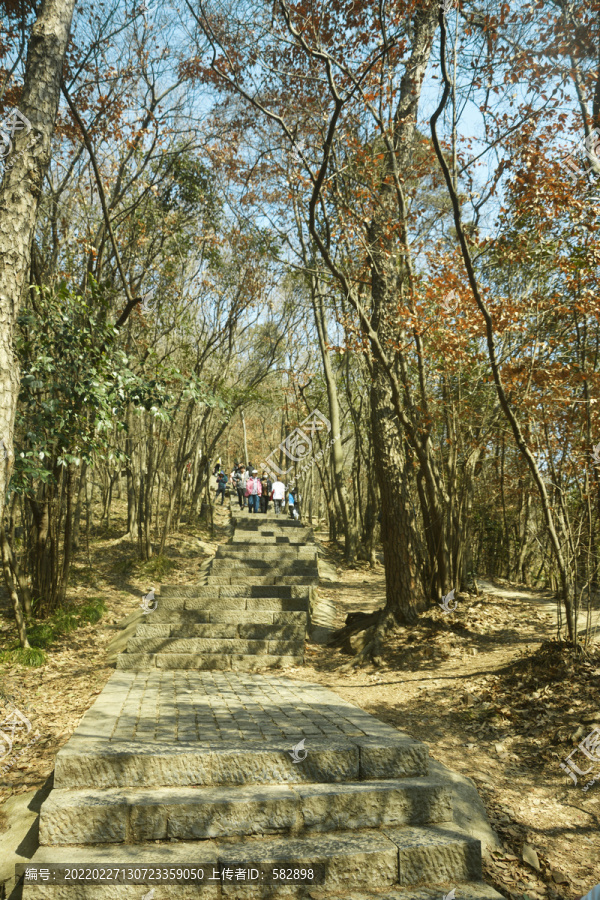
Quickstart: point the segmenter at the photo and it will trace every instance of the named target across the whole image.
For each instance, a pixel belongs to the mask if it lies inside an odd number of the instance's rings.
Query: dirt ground
[[[415,629],[398,629],[386,645],[381,666],[343,672],[353,657],[319,644],[308,644],[304,667],[283,670],[288,677],[324,684],[357,705],[428,744],[432,756],[474,780],[505,849],[486,865],[485,878],[510,900],[578,899],[600,881],[600,780],[585,793],[582,788],[592,774],[575,785],[558,766],[585,736],[600,726],[600,655],[597,644],[578,660],[556,642],[551,606],[530,602],[528,590],[504,583],[479,596],[461,595],[455,612],[429,611]],[[72,603],[101,595],[109,610],[98,624],[80,628],[49,648],[47,664],[38,668],[0,665],[0,714],[3,719],[9,700],[30,720],[35,741],[26,751],[15,742],[8,771],[0,775],[0,804],[10,796],[43,785],[53,770],[54,758],[115,669],[105,665],[104,651],[122,619],[134,611],[149,588],[164,583],[195,583],[199,568],[219,541],[227,540],[225,511],[218,510],[216,540],[209,539],[205,531],[187,527],[171,537],[166,553],[174,569],[161,577],[135,562],[135,547],[119,538],[123,523],[117,519],[111,532],[92,535],[90,561],[77,564],[69,596]],[[321,595],[335,604],[340,625],[349,611],[377,609],[384,601],[384,568],[342,569],[338,549],[324,545],[330,561],[338,567],[339,581],[320,586]],[[17,636],[6,595],[0,596],[0,651],[11,645]],[[8,824],[0,809],[0,835]]]
[[[503,582],[492,592],[460,596],[456,611],[446,614],[439,607],[424,615],[415,629],[399,628],[384,648],[382,666],[347,672],[351,656],[324,646],[309,645],[304,666],[290,675],[326,685],[348,700],[428,744],[431,756],[474,780],[492,824],[502,840],[506,852],[494,854],[485,867],[485,879],[508,898],[579,898],[600,881],[600,781],[583,792],[593,773],[575,785],[559,766],[583,738],[600,725],[600,654],[597,642],[579,661],[556,640],[556,609],[549,596]],[[341,571],[339,582],[321,586],[318,591],[337,606],[339,626],[349,612],[375,610],[385,602],[384,567],[372,571],[361,565]],[[339,556],[333,550],[330,557],[341,566]]]

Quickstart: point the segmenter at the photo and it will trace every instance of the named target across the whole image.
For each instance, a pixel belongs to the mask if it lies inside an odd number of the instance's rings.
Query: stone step
[[[54,787],[40,814],[41,846],[31,862],[82,864],[184,864],[221,869],[242,865],[305,868],[322,864],[326,882],[317,888],[204,883],[176,890],[183,900],[247,900],[251,897],[348,900],[421,900],[418,892],[443,883],[445,894],[457,886],[457,900],[496,900],[499,896],[481,884],[481,845],[452,822],[454,783],[440,774],[429,776],[428,748],[320,686],[292,680],[267,669],[302,665],[309,606],[318,580],[313,530],[293,520],[233,515],[236,528],[231,543],[218,549],[205,584],[161,588],[156,611],[143,618],[117,662],[117,670],[56,759]],[[98,900],[106,895],[106,885],[61,888],[43,884],[26,887],[26,900],[65,900]],[[172,885],[156,885],[157,900],[168,900],[173,894]],[[422,900],[440,900],[438,890]],[[125,887],[114,896],[137,891]]]
[[[301,538],[306,543],[314,542],[314,536],[311,528],[304,526],[298,522],[287,519],[273,520],[267,523],[261,519],[254,520],[247,518],[240,520],[234,517],[232,523],[235,534],[246,537],[248,541],[253,541],[256,536],[273,537],[288,537],[294,540]]]
[[[245,785],[349,783],[371,781],[384,781],[427,776],[429,763],[427,746],[411,739],[360,736],[342,741],[339,737],[307,736],[307,756],[301,763],[293,763],[290,750],[297,740],[273,735],[242,741],[215,741],[205,746],[194,740],[190,742],[155,740],[153,731],[147,740],[109,742],[96,739],[94,727],[87,735],[72,739],[57,753],[54,777],[55,789],[143,787]]]
[[[241,863],[255,861],[262,865],[275,862],[284,867],[290,864],[301,867],[319,863],[325,864],[325,889],[344,891],[347,898],[347,886],[352,884],[352,890],[376,887],[380,889],[397,885],[416,885],[425,882],[481,880],[481,853],[480,842],[459,831],[454,825],[421,827],[405,826],[391,828],[384,826],[381,830],[345,831],[319,835],[318,842],[314,837],[262,839],[248,837],[236,843],[227,843],[227,861]]]
[[[230,868],[246,864],[284,868],[309,868],[321,864],[326,874],[318,892],[339,892],[345,900],[363,897],[362,891],[377,888],[376,896],[382,900],[391,895],[382,891],[426,882],[456,886],[462,882],[472,882],[481,880],[480,844],[454,827],[431,826],[427,828],[407,826],[381,830],[344,831],[316,836],[263,838],[247,837],[237,841],[189,841],[164,844],[115,844],[107,851],[106,843],[83,846],[40,846],[30,861],[34,864],[69,864],[77,867],[133,865],[137,868],[150,865],[171,866],[204,866],[206,870]],[[211,900],[220,897],[232,900],[243,897],[309,897],[306,887],[257,886],[250,888],[223,881],[213,889],[208,885],[178,887],[179,896],[204,898]],[[89,900],[107,895],[107,886],[81,885],[76,886],[28,885],[25,889],[25,898],[63,898],[67,891],[73,900]],[[173,896],[173,885],[156,885],[156,893],[160,898]],[[494,897],[483,884],[481,896],[486,900]],[[406,891],[403,896],[416,898],[414,891]],[[462,892],[457,888],[458,900],[462,900]],[[127,892],[132,897],[136,888]]]
[[[239,574],[241,575],[208,575],[206,580],[208,585],[300,585],[315,585],[319,583],[319,574],[307,575],[253,575]]]
[[[309,607],[309,599],[291,599],[275,597],[187,597],[170,597],[165,599],[159,598],[155,613],[172,611],[189,610],[194,610],[210,612],[215,611],[239,610],[273,611],[285,612],[298,611],[307,611]]]
[[[265,574],[294,575],[318,575],[316,561],[269,559],[254,559],[214,558],[211,565],[211,574],[232,574],[244,573],[260,575]]]
[[[41,844],[52,845],[91,843],[140,843],[157,840],[193,840],[246,835],[283,833],[299,835],[307,831],[325,832],[434,823],[452,822],[452,794],[448,786],[428,778],[344,784],[280,785],[200,787],[172,787],[106,790],[54,790],[41,807],[39,839]]]
[[[271,622],[257,623],[252,619],[244,623],[237,621],[228,623],[160,624],[143,623],[138,626],[136,632],[136,638],[144,639],[155,638],[241,638],[252,641],[257,640],[293,640],[303,642],[305,638],[306,626],[306,617],[301,625],[278,625]]]
[[[250,654],[259,655],[266,654],[288,656],[298,656],[302,654],[304,641],[274,640],[251,640],[238,638],[155,638],[133,637],[127,642],[127,653],[169,654],[214,654],[218,653],[246,655]]]
[[[163,610],[158,609],[147,618],[147,625],[157,624],[184,625],[190,626],[208,624],[235,624],[274,625],[280,627],[296,627],[306,629],[309,614],[305,611],[279,612],[275,610],[241,610],[237,609],[223,609],[206,611],[193,609]]]
[[[440,895],[444,896],[450,893],[450,887],[459,890],[457,900],[505,900],[505,898],[489,885],[483,882],[463,882],[453,883],[446,881],[440,883],[440,887],[413,887],[407,888],[393,887],[382,893],[366,890],[359,893],[349,892],[342,895],[336,892],[335,894],[328,892],[324,895],[323,900],[365,900],[440,900]]]
[[[318,552],[315,547],[289,546],[285,547],[269,547],[261,548],[260,553],[261,558],[267,560],[303,560],[312,561],[318,559]],[[214,559],[244,559],[248,556],[251,556],[254,551],[254,545],[250,544],[246,545],[242,544],[232,545],[228,544],[218,546]]]
[[[264,539],[268,543],[275,542],[275,547],[279,543],[282,548],[288,547],[311,546],[315,546],[311,536],[308,532],[299,530],[263,528],[262,529],[244,528],[237,527],[234,532],[231,539],[232,542],[245,542],[252,546]]]
[[[311,532],[312,530],[308,525],[296,519],[292,519],[289,515],[279,517],[274,515],[265,519],[264,514],[259,514],[255,519],[254,514],[245,512],[243,514],[235,513],[232,517],[232,524],[234,528],[243,531],[248,531],[282,533],[289,533],[294,530],[299,531]]]
[[[122,653],[117,656],[117,669],[121,671],[152,671],[156,669],[202,671],[214,670],[223,671],[261,671],[265,669],[304,665],[304,654],[295,656],[264,654],[256,655],[211,653],[199,654],[173,653],[169,652],[155,654],[138,652],[136,653]]]
[[[289,516],[289,514],[277,516],[274,514],[266,518],[264,514],[260,513],[259,514],[249,513],[246,509],[243,513],[237,512],[234,510],[231,521],[234,527],[243,530],[275,529],[282,530],[302,529],[308,532],[312,532],[312,528],[296,519]]]
[[[291,537],[285,536],[277,537],[273,537],[257,534],[250,538],[248,532],[243,532],[237,529],[232,536],[231,541],[234,546],[241,543],[250,545],[254,547],[263,546],[270,546],[268,547],[279,546],[286,547],[305,546],[306,542],[306,538],[302,535],[297,534]]]
[[[311,586],[297,585],[277,585],[217,586],[195,585],[191,586],[183,585],[161,585],[159,599],[178,598],[184,597],[193,598],[261,598],[310,599]]]
[[[314,540],[313,530],[296,522],[292,522],[288,519],[283,519],[267,523],[263,521],[246,519],[242,521],[233,521],[234,533],[240,537],[252,542],[258,537],[285,538],[297,541],[301,538],[305,544],[312,544]]]

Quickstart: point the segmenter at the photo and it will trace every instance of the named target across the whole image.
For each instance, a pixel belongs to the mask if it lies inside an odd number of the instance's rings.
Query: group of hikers
[[[261,478],[250,462],[246,465],[236,462],[230,476],[226,474],[218,462],[213,472],[217,480],[217,489],[215,503],[221,495],[221,506],[224,500],[228,482],[237,494],[240,509],[247,508],[249,513],[268,513],[269,503],[273,502],[275,515],[285,514],[286,505],[291,518],[298,519],[300,515],[300,505],[301,495],[292,487],[288,488],[278,479],[273,482],[267,472],[263,472]]]

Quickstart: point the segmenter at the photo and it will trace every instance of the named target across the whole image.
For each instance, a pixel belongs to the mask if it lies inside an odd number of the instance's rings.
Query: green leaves
[[[124,459],[123,451],[114,446],[115,430],[126,430],[126,408],[130,405],[165,422],[173,420],[182,401],[227,409],[228,405],[194,372],[186,371],[151,350],[145,368],[151,372],[136,370],[135,353],[126,353],[118,343],[126,336],[112,325],[113,289],[90,278],[88,291],[83,295],[63,283],[52,290],[36,290],[35,302],[21,315],[18,348],[22,374],[16,423],[15,464],[9,490],[21,493],[33,492],[35,483],[57,481],[62,467],[92,465],[97,458]]]
[[[96,454],[107,451],[109,437],[115,426],[115,415],[128,399],[121,382],[127,382],[127,357],[116,345],[114,328],[110,321],[111,290],[90,278],[89,289],[84,296],[63,283],[54,290],[36,290],[35,302],[19,318],[20,331],[17,345],[22,373],[16,421],[16,442],[15,466],[9,489],[20,493],[28,491],[36,480],[46,482],[57,477],[59,469],[70,464],[80,466],[83,460],[91,464]]]

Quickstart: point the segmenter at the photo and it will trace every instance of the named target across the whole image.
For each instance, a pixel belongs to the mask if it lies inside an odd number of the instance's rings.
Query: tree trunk
[[[371,410],[375,465],[382,505],[382,540],[386,571],[386,604],[382,621],[413,623],[427,602],[423,581],[422,555],[417,538],[417,525],[410,500],[410,470],[403,445],[404,435],[397,418],[389,373],[381,361],[379,347],[392,360],[398,357],[394,349],[402,339],[397,310],[404,282],[409,277],[398,248],[396,229],[399,199],[396,175],[408,169],[414,143],[418,107],[423,77],[429,60],[437,15],[436,6],[416,12],[412,54],[403,76],[392,141],[388,143],[381,186],[369,230],[372,311],[370,325],[377,336],[377,343],[370,341],[374,352],[371,393]]]
[[[9,546],[4,527],[0,524],[0,545],[2,556],[2,562],[4,575],[7,588],[10,594],[17,626],[20,644],[22,648],[29,648],[25,621],[22,608],[17,589],[17,584],[11,568],[11,561],[12,553]]]
[[[446,28],[443,13],[440,9],[439,18],[441,25],[440,58],[444,89],[440,102],[430,120],[433,144],[444,178],[452,206],[455,227],[472,294],[484,320],[488,356],[501,408],[510,425],[516,445],[526,461],[538,489],[542,508],[552,547],[555,563],[560,575],[561,593],[566,615],[569,639],[577,646],[576,618],[574,609],[575,591],[574,571],[570,561],[563,551],[563,547],[568,545],[569,536],[561,526],[561,519],[552,506],[535,455],[505,390],[497,348],[493,319],[479,285],[468,240],[462,220],[461,200],[455,187],[436,131],[438,119],[443,113],[450,91],[450,84],[446,67]],[[557,523],[561,533],[557,532]]]
[[[73,527],[73,548],[76,552],[79,548],[80,540],[80,526],[84,493],[87,476],[87,463],[83,460],[81,468],[77,497],[75,507]]]
[[[193,521],[193,517],[198,515],[198,509],[200,497],[206,476],[205,473],[209,461],[204,453],[199,462],[196,463],[196,476],[195,483],[190,503],[190,522]]]
[[[0,434],[6,453],[0,454],[2,481],[0,488],[0,523],[3,522],[6,490],[14,461],[13,437],[15,412],[20,380],[18,365],[14,352],[14,332],[22,298],[28,286],[27,281],[30,267],[31,247],[43,182],[50,161],[51,141],[58,107],[61,79],[75,0],[45,0],[31,32],[25,69],[24,84],[18,106],[19,111],[29,120],[37,136],[31,135],[24,129],[16,132],[14,138],[14,164],[5,171],[0,190],[0,341]]]
[[[350,504],[344,480],[343,451],[341,440],[337,439],[340,435],[340,417],[337,385],[327,346],[327,328],[322,294],[317,283],[312,284],[312,303],[322,360],[328,398],[331,421],[333,442],[331,456],[331,464],[334,482],[345,540],[345,550],[344,557],[346,562],[354,562],[356,558],[358,541],[356,524],[350,508]]]
[[[240,409],[240,413],[243,433],[244,453],[244,465],[248,465],[249,458],[248,456],[247,435],[245,422],[245,418],[243,409]]]
[[[389,383],[385,373],[380,370],[379,364],[375,361],[371,394],[371,403],[375,469],[379,486],[382,506],[382,523],[381,532],[386,574],[386,601],[384,619],[391,617],[395,622],[407,624],[416,621],[419,612],[427,606],[426,596],[422,582],[421,554],[416,535],[417,527],[411,507],[409,493],[409,475],[406,464],[406,455],[402,446],[402,438],[394,417]]]
[[[127,516],[127,533],[133,542],[135,539],[137,529],[138,507],[138,500],[136,494],[134,468],[134,448],[133,433],[134,421],[132,405],[128,404],[126,415],[126,430],[125,451],[127,460],[126,471],[127,493],[127,503],[128,507]]]
[[[61,605],[65,600],[72,559],[73,543],[73,499],[74,487],[73,464],[69,462],[66,477],[66,508],[64,534],[63,549],[63,559],[62,570],[59,576],[59,585],[57,593],[57,606]]]

